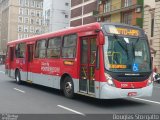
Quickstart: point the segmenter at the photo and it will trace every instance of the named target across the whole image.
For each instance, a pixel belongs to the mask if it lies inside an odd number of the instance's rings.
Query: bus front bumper
[[[100,94],[100,99],[113,99],[120,98],[135,97],[139,97],[152,96],[153,87],[153,83],[148,86],[144,87],[145,88],[133,89],[122,89],[110,86],[106,83],[102,83],[101,85]]]

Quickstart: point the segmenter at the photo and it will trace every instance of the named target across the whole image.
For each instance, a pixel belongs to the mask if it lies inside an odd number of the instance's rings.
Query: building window
[[[43,17],[43,11],[41,11],[40,14],[41,17]]]
[[[23,34],[18,34],[18,39],[23,39],[23,37],[24,39]]]
[[[31,7],[35,7],[35,1],[33,0],[30,2],[30,5]]]
[[[24,18],[24,23],[27,24],[29,24],[29,18],[27,17]]]
[[[65,36],[63,40],[62,53],[62,57],[65,58],[74,58],[76,53],[76,47],[77,35],[67,35],[69,36]]]
[[[68,18],[68,15],[65,15],[65,18]]]
[[[32,26],[30,26],[30,32],[33,33],[34,33],[34,27]]]
[[[28,8],[29,4],[29,0],[25,0],[25,6],[27,6]]]
[[[18,23],[23,23],[23,17],[19,16],[18,19]]]
[[[104,13],[109,12],[110,12],[110,0],[107,0],[105,5],[104,6]]]
[[[36,25],[40,25],[40,22],[39,24],[40,19],[36,19]]]
[[[33,10],[30,10],[30,14],[31,16],[35,16],[35,10],[31,9]]]
[[[30,36],[28,34],[24,34],[24,38],[28,38]]]
[[[22,15],[23,15],[23,8],[19,8],[19,14]]]
[[[132,13],[124,13],[122,19],[122,21],[123,23],[131,25],[132,19]]]
[[[24,11],[24,15],[29,15],[29,9],[25,8]]]
[[[151,21],[151,37],[155,36],[154,35],[154,18],[152,18]]]
[[[24,26],[24,32],[29,32],[29,27],[28,26]]]
[[[132,5],[132,0],[123,0],[125,1],[121,3],[124,3],[124,7],[127,7]]]
[[[40,34],[41,32],[41,30],[38,26],[36,29],[35,27],[35,32],[36,34]]]
[[[40,11],[36,11],[36,16],[39,17],[40,17],[40,13],[41,15]]]
[[[30,20],[30,24],[34,25],[32,24],[34,24],[34,19],[32,17]]]
[[[18,25],[18,32],[23,32],[23,26],[22,25]]]
[[[40,8],[41,4],[40,6],[41,3],[37,1],[36,3],[36,7],[39,8]]]
[[[65,3],[65,6],[69,6],[69,3]]]
[[[41,8],[43,8],[43,2],[41,2]]]

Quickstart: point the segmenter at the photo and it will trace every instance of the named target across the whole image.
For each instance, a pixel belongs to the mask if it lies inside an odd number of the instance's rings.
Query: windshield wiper
[[[117,42],[126,53],[127,54],[127,60],[129,58],[128,55],[129,56],[127,48],[127,45],[125,41],[118,36],[117,34],[113,34],[114,38],[118,41]],[[119,40],[121,40],[123,42],[124,41],[125,43],[126,48],[125,46],[124,48],[124,44],[123,46]]]

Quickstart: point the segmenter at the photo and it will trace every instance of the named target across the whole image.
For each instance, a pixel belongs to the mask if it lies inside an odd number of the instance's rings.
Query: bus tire
[[[15,77],[17,85],[18,84],[22,84],[21,77],[19,70],[17,70],[16,73]]]
[[[73,82],[71,78],[67,76],[68,77],[65,77],[63,84],[63,92],[65,97],[69,98],[73,98],[74,96],[74,86]]]

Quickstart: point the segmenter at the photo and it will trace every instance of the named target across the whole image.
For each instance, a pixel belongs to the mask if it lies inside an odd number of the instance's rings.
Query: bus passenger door
[[[93,37],[85,37],[81,39],[81,58],[80,77],[80,81],[79,85],[80,91],[81,92],[89,94],[94,94],[95,92],[95,73],[94,75],[95,70],[96,54],[96,36],[91,36]]]
[[[32,66],[33,58],[33,46],[35,45],[31,44],[28,44],[27,46],[27,50],[28,54],[27,61],[28,65],[27,66],[27,80],[32,81],[32,68],[33,64]]]

